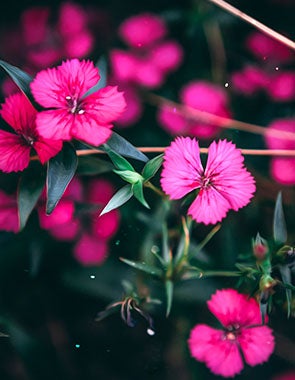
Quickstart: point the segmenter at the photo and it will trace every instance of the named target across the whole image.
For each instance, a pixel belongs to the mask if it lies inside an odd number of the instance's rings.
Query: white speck
[[[117,246],[120,244],[120,240],[117,240],[115,243],[116,247]]]
[[[278,71],[279,69],[279,67],[275,67],[275,70]]]
[[[78,111],[78,114],[81,115],[85,113],[85,110],[82,109]]]
[[[151,252],[154,253],[158,253],[160,250],[158,246],[154,245],[153,245],[151,249]]]
[[[227,81],[224,85],[224,87],[227,87],[225,88],[229,87],[229,83]]]
[[[80,348],[80,344],[76,344],[75,346],[76,348]]]
[[[147,334],[151,336],[154,336],[155,335],[155,331],[153,329],[149,328],[147,330]]]
[[[67,100],[71,100],[71,96],[66,96],[65,99]]]
[[[95,275],[90,275],[91,280],[92,279],[95,279]]]

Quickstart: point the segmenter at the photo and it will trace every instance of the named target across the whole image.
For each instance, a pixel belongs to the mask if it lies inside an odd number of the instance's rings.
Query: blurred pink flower
[[[267,91],[269,95],[273,100],[282,102],[295,101],[295,71],[284,71],[277,74],[270,78],[269,82],[267,86]]]
[[[271,378],[271,380],[295,380],[295,372],[294,370],[291,370],[278,374]]]
[[[0,169],[5,172],[22,171],[29,165],[31,149],[34,149],[37,153],[41,163],[43,164],[58,153],[62,147],[62,140],[50,139],[41,137],[36,129],[36,118],[37,112],[25,96],[21,93],[17,93],[7,98],[2,106],[0,113],[2,117],[13,129],[15,133],[0,130]]]
[[[49,109],[39,112],[36,119],[37,131],[45,138],[52,138],[66,140],[76,139],[81,140],[96,146],[103,144],[111,135],[112,122],[120,116],[125,108],[125,101],[122,93],[117,91],[117,87],[113,86],[107,86],[85,97],[85,93],[96,85],[100,78],[98,70],[91,61],[72,59],[64,62],[56,68],[44,70],[38,73],[31,84],[31,90],[36,101],[44,107]]]
[[[229,102],[226,92],[223,88],[206,81],[192,81],[183,87],[180,93],[180,99],[183,104],[192,108],[211,113],[223,117],[230,117]],[[163,126],[166,130],[172,134],[179,134],[195,136],[201,139],[208,139],[213,137],[220,132],[220,128],[219,127],[199,121],[192,120],[188,117],[181,114],[174,108],[164,104],[164,105],[160,107],[157,115],[159,124]]]
[[[223,329],[216,329],[204,324],[197,324],[191,331],[188,343],[191,354],[195,359],[205,363],[208,368],[216,375],[220,375],[226,377],[233,377],[242,371],[244,366],[243,362],[243,358],[248,365],[253,366],[264,363],[268,360],[274,349],[274,338],[271,330],[268,326],[262,325],[260,309],[256,300],[238,292],[233,289],[223,289],[216,292],[207,303],[209,309],[214,316],[219,320],[222,325]]]
[[[103,263],[107,257],[108,253],[108,247],[107,240],[99,239],[93,237],[93,236],[86,233],[82,235],[82,236],[76,244],[73,251],[75,259],[83,265],[86,266],[99,265]]]
[[[20,229],[20,225],[18,213],[18,209],[16,195],[9,195],[4,192],[0,189],[0,230],[17,233]]]
[[[265,89],[268,84],[271,80],[264,70],[255,66],[251,66],[247,65],[242,70],[234,72],[231,77],[231,83],[234,89],[246,95],[252,95],[257,92]]]
[[[270,162],[270,172],[273,179],[279,183],[286,185],[295,185],[295,158],[289,157],[273,157]],[[295,141],[287,137],[285,138],[279,138],[275,137],[269,133],[266,133],[266,144],[269,149],[282,149],[295,150]],[[284,132],[284,131],[289,132],[295,133],[295,119],[279,119],[276,120],[268,126],[268,131],[274,130]]]
[[[292,50],[287,47],[281,43],[263,33],[255,31],[249,35],[246,41],[246,46],[251,53],[260,59],[264,60],[269,60],[273,62],[280,63],[288,62],[294,58],[294,55],[292,54]]]
[[[214,224],[222,220],[230,209],[237,210],[247,205],[255,192],[255,186],[254,179],[243,165],[244,159],[240,151],[236,148],[234,144],[225,140],[220,140],[217,142],[212,142],[209,148],[207,163],[205,170],[203,168],[200,157],[199,145],[197,140],[186,137],[177,137],[165,151],[164,158],[163,168],[161,176],[161,186],[165,193],[170,196],[170,199],[180,199],[192,191],[197,189],[198,191],[196,198],[189,208],[188,213],[197,222],[207,224]]]

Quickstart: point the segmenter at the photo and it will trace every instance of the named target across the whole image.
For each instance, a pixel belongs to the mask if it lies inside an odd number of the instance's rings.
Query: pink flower
[[[0,130],[0,169],[5,172],[22,171],[29,165],[31,149],[34,149],[37,153],[41,163],[43,164],[58,153],[62,147],[62,141],[55,139],[41,137],[36,128],[36,118],[37,112],[25,96],[21,93],[17,93],[7,98],[2,106],[0,113],[2,117],[13,129],[15,133]]]
[[[295,158],[291,157],[273,157],[270,162],[270,170],[272,178],[279,183],[286,185],[295,185]],[[295,150],[295,141],[287,137],[285,138],[280,138],[276,137],[269,133],[266,133],[266,144],[269,149],[282,149]],[[281,136],[283,137],[283,132],[290,132],[295,134],[295,119],[279,119],[271,123],[268,127],[268,131],[276,131],[281,132]]]
[[[37,102],[47,109],[38,113],[36,121],[37,125],[37,131],[45,138],[52,138],[66,140],[70,140],[74,138],[96,146],[100,145],[107,141],[111,134],[112,122],[116,120],[125,109],[125,101],[122,93],[118,92],[116,86],[108,86],[97,91],[85,97],[86,92],[96,85],[100,78],[98,70],[91,61],[72,59],[64,62],[56,68],[44,70],[38,73],[31,84],[31,90]]]
[[[258,67],[252,66],[246,66],[240,71],[234,72],[231,78],[231,82],[235,90],[236,90],[246,95],[251,95],[257,92],[265,89],[268,84],[271,80],[269,76],[263,70]]]
[[[15,233],[19,232],[20,226],[16,196],[9,195],[0,190],[0,230],[2,230]]]
[[[210,113],[223,117],[230,117],[230,114],[227,95],[224,89],[217,86],[209,82],[203,81],[192,81],[181,89],[180,96],[181,102],[185,105],[198,110]],[[158,116],[158,121],[166,130],[173,134],[182,134],[194,136],[204,139],[209,139],[216,135],[221,130],[217,126],[199,121],[192,120],[183,116],[175,109],[168,105],[164,105],[159,109]]]
[[[271,380],[295,380],[295,371],[290,370],[288,371],[287,371],[283,373],[277,375],[271,378]]]
[[[268,84],[267,89],[269,95],[273,100],[282,102],[291,101],[295,101],[295,72],[291,71],[285,71],[272,77]]]
[[[253,366],[264,363],[268,360],[274,349],[274,340],[271,329],[265,325],[261,325],[261,315],[259,305],[253,298],[249,298],[233,289],[223,289],[216,292],[207,303],[209,309],[222,325],[223,329],[216,329],[204,324],[197,325],[192,329],[188,343],[191,354],[195,359],[205,363],[208,368],[216,375],[220,375],[226,377],[233,377],[242,371],[244,366],[241,351],[245,361],[248,365]]]
[[[188,213],[197,222],[206,224],[214,224],[222,220],[230,209],[237,210],[247,205],[252,197],[255,190],[254,178],[252,176],[243,165],[244,158],[234,144],[225,140],[220,140],[217,142],[212,142],[209,148],[206,168],[204,171],[200,158],[200,153],[198,141],[187,137],[177,137],[165,151],[164,157],[163,170],[161,176],[161,185],[164,192],[170,196],[170,199],[180,199],[192,191],[198,189],[198,193],[195,199],[189,208]]]
[[[75,246],[73,252],[75,257],[77,261],[81,263],[82,265],[87,266],[99,265],[103,263],[107,257],[108,253],[108,247],[107,240],[96,239],[91,235],[87,234],[83,234],[83,236],[79,240]]]

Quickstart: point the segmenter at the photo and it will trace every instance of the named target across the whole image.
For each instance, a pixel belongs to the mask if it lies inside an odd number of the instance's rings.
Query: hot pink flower
[[[19,232],[20,226],[16,196],[9,195],[0,190],[0,230],[2,230],[15,233]]]
[[[194,358],[205,363],[206,365],[214,374],[226,377],[233,377],[242,371],[244,366],[241,351],[245,360],[248,365],[253,366],[264,363],[268,360],[274,349],[274,339],[270,328],[261,324],[261,315],[259,305],[253,298],[249,298],[233,289],[224,289],[216,292],[207,303],[209,309],[215,317],[219,320],[223,327],[223,330],[216,329],[204,324],[197,325],[192,329],[188,343],[191,354]]]
[[[271,175],[274,180],[284,185],[295,185],[295,158],[289,157],[275,157],[271,159],[270,165],[270,169]],[[268,133],[266,135],[266,144],[269,149],[286,149],[290,150],[295,149],[295,140],[285,137],[287,138],[278,138]],[[282,137],[283,137],[283,131],[288,132],[295,133],[295,119],[278,119],[269,125],[268,129],[269,131],[274,130],[282,133]]]
[[[5,172],[20,171],[24,170],[29,164],[31,150],[34,149],[37,153],[42,164],[43,164],[58,153],[62,147],[62,140],[44,138],[40,136],[36,128],[36,118],[37,112],[28,100],[23,94],[20,93],[9,96],[5,101],[0,112],[2,117],[13,129],[15,133],[0,130],[0,169]]]
[[[103,263],[107,257],[108,251],[108,247],[107,240],[99,239],[95,238],[91,235],[87,234],[83,234],[77,243],[74,248],[74,256],[78,262],[85,266],[99,265]]]
[[[169,195],[171,199],[179,199],[194,190],[198,189],[198,195],[189,208],[188,213],[195,220],[200,223],[209,224],[214,224],[222,220],[230,209],[237,210],[247,205],[252,197],[255,190],[254,178],[252,176],[243,165],[244,158],[234,144],[225,140],[220,140],[217,142],[212,142],[209,148],[207,163],[205,170],[203,168],[200,157],[199,142],[188,137],[177,137],[166,150],[164,156],[163,170],[161,176],[161,185],[165,193]]]
[[[181,89],[180,96],[181,102],[187,106],[223,117],[230,117],[230,114],[227,95],[224,89],[217,86],[209,82],[203,81],[192,81]],[[183,134],[205,139],[215,136],[220,130],[220,128],[214,125],[192,120],[183,116],[175,109],[168,105],[164,105],[159,109],[158,116],[158,121],[166,130],[173,134]]]
[[[295,100],[295,71],[285,71],[273,76],[269,82],[267,88],[268,93],[271,98],[276,101],[284,102],[293,101]]]
[[[96,146],[100,145],[107,141],[111,134],[112,122],[116,120],[125,109],[125,101],[122,93],[118,92],[116,86],[108,86],[97,91],[85,97],[86,92],[96,85],[100,78],[98,70],[91,61],[72,59],[64,62],[56,68],[49,69],[39,72],[31,84],[31,89],[36,101],[44,107],[49,109],[39,112],[36,120],[38,133],[45,138],[52,138],[66,140],[76,139],[81,140]]]
[[[258,67],[252,66],[246,66],[240,71],[234,72],[231,78],[231,82],[235,90],[236,90],[246,95],[251,95],[259,91],[264,90],[271,80],[269,76],[263,70]]]

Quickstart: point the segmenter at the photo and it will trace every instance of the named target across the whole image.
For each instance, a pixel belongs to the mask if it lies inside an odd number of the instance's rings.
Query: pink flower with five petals
[[[230,209],[237,210],[247,205],[255,192],[255,186],[254,179],[243,165],[244,159],[240,151],[236,148],[234,144],[225,140],[221,140],[211,143],[209,148],[207,164],[204,171],[201,161],[199,145],[197,140],[186,137],[177,137],[166,150],[164,156],[163,170],[161,174],[161,184],[163,191],[173,199],[180,199],[192,191],[198,189],[198,195],[189,208],[188,213],[195,220],[200,223],[209,224],[214,224],[222,220]]]
[[[64,62],[58,67],[45,70],[38,73],[31,84],[31,90],[36,101],[41,105],[47,109],[38,113],[36,121],[38,133],[45,138],[53,138],[68,141],[74,138],[96,146],[100,145],[106,142],[111,135],[112,122],[116,120],[125,109],[125,102],[123,94],[117,91],[117,86],[108,86],[87,95],[88,91],[97,84],[100,78],[98,70],[91,61],[72,59]]]
[[[23,170],[29,165],[31,149],[34,149],[37,153],[41,163],[43,164],[58,153],[62,147],[62,141],[57,139],[41,137],[36,128],[36,121],[37,111],[22,93],[17,93],[7,98],[2,106],[0,113],[2,117],[13,129],[15,133],[2,130],[0,132],[0,169],[5,172],[14,172]]]
[[[191,331],[188,343],[191,355],[196,359],[205,363],[214,374],[226,377],[233,377],[242,371],[244,366],[242,356],[248,365],[253,366],[264,363],[268,360],[274,349],[274,338],[272,334],[272,330],[267,326],[261,324],[261,315],[259,306],[255,299],[249,298],[233,289],[223,289],[216,292],[207,303],[209,309],[222,325],[222,329],[216,329],[204,324],[196,325]]]

